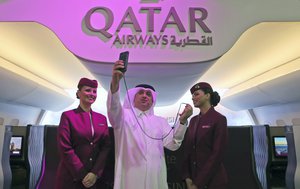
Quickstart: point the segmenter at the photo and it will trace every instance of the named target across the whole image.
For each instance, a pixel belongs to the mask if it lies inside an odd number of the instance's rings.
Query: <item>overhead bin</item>
[[[291,62],[287,63],[282,66],[278,67],[258,76],[236,86],[228,90],[224,95],[221,101],[222,105],[233,110],[239,110],[250,109],[269,105],[278,104],[282,104],[296,102],[300,101],[300,82],[296,82],[300,80],[300,58],[299,58]]]
[[[95,78],[91,72],[81,63],[76,56],[68,50],[56,35],[56,34],[46,27],[36,22],[0,22],[0,85],[2,89],[0,92],[0,102],[12,104],[18,104],[31,106],[47,110],[58,111],[70,106],[74,101],[65,90],[76,88],[78,80],[82,77]]]
[[[47,110],[57,111],[62,109],[72,104],[74,101],[64,90],[36,76],[31,73],[16,66],[10,63],[5,60],[0,58],[0,85],[2,89],[0,92],[0,101],[6,103],[14,104],[25,105],[36,107]]]

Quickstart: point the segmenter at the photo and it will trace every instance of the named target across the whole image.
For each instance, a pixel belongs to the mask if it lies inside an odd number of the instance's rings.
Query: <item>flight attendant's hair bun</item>
[[[217,106],[217,105],[220,101],[220,97],[218,93],[218,92],[215,91],[211,93],[211,96],[210,101],[212,106]]]

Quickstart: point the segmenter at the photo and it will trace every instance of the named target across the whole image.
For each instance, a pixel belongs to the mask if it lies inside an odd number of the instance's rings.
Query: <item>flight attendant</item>
[[[85,78],[81,78],[78,84],[77,98],[81,101],[77,109],[70,110],[62,113],[60,123],[58,129],[58,147],[61,158],[57,172],[55,188],[60,189],[73,188],[71,189],[92,188],[101,188],[97,186],[100,182],[103,171],[110,147],[109,133],[108,131],[107,120],[105,116],[92,110],[91,106],[95,101],[97,97],[97,88],[98,84],[96,80],[92,80]]]
[[[183,174],[183,178],[185,181],[188,189],[226,189],[228,181],[226,171],[222,163],[226,147],[228,134],[227,129],[227,122],[226,117],[219,113],[213,108],[220,102],[220,97],[218,93],[214,92],[210,84],[203,82],[201,82],[194,85],[190,90],[194,106],[195,107],[200,109],[200,114],[191,119],[184,141],[184,152],[185,156],[183,165],[184,169]]]

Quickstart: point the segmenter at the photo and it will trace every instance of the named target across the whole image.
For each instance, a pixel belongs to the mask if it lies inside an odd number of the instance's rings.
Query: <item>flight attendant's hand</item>
[[[112,75],[111,88],[111,92],[114,93],[118,91],[119,85],[120,80],[122,79],[124,75],[119,69],[124,68],[124,64],[122,60],[117,60],[119,61],[116,61],[113,67]]]
[[[181,113],[179,118],[180,122],[181,123],[185,124],[186,123],[188,118],[193,114],[193,109],[191,105],[190,104],[186,104],[185,108],[182,113]]]
[[[90,188],[91,187],[96,183],[97,179],[97,177],[94,173],[90,172],[84,177],[83,181],[82,179],[82,183],[86,188]]]
[[[196,185],[194,184],[193,183],[191,179],[190,178],[186,178],[185,181],[186,181],[187,189],[198,189]]]

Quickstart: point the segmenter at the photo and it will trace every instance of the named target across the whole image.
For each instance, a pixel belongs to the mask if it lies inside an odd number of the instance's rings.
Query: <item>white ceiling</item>
[[[157,104],[159,106],[171,105],[177,102],[190,88],[209,68],[216,61],[214,60],[211,61],[194,63],[174,63],[176,64],[168,63],[129,63],[125,77],[127,84],[128,88],[131,88],[139,84],[144,83],[151,84],[156,90],[159,94]],[[85,60],[81,60],[84,65],[96,76],[106,90],[108,90],[110,83],[113,63],[109,63],[91,62]],[[125,86],[124,81],[121,81],[121,96],[125,96]]]
[[[223,88],[228,89],[224,95],[222,102],[225,106],[235,110],[248,109],[273,104],[300,101],[300,87],[296,84],[300,78],[296,76],[300,68],[300,63],[299,59],[300,55],[300,22],[265,22],[254,26],[243,33],[243,34],[229,51],[220,58],[205,74],[201,79],[209,81],[219,88]]]
[[[94,77],[80,62],[73,54],[66,49],[54,33],[47,28],[39,24],[32,22],[0,22],[0,84],[1,88],[0,93],[0,101],[5,103],[20,104],[36,107],[47,110],[58,111],[72,104],[74,100],[65,92],[65,89],[72,88],[77,85],[78,80],[83,76],[90,77]]]
[[[252,27],[244,33],[230,50],[223,56],[214,60],[203,62],[185,63],[147,63],[129,62],[128,69],[126,74],[127,84],[129,88],[141,83],[147,83],[153,85],[159,93],[158,104],[161,106],[173,104],[185,94],[193,84],[199,81],[207,81],[211,83],[214,88],[224,88],[229,89],[225,94],[224,100],[225,104],[235,103],[236,109],[252,108],[263,104],[259,103],[259,96],[250,100],[243,96],[245,90],[257,87],[258,85],[268,81],[276,80],[284,74],[280,72],[281,75],[274,75],[274,78],[266,77],[262,77],[265,73],[291,62],[299,57],[300,53],[300,39],[298,36],[300,32],[300,22],[270,22],[268,23],[262,23]],[[96,77],[103,87],[107,90],[109,86],[113,62],[95,62],[89,61],[76,57],[66,49],[56,36],[47,28],[35,23],[30,22],[14,23],[0,23],[0,57],[40,78],[47,82],[51,92],[46,92],[46,94],[56,92],[49,86],[53,85],[62,91],[68,88],[75,88],[80,77]],[[279,81],[272,84],[272,91],[280,88]],[[248,82],[261,75],[260,81]],[[124,96],[124,84],[121,90]],[[260,94],[254,91],[253,96]],[[36,106],[33,102],[26,103]],[[238,95],[238,99],[231,95]],[[284,72],[291,73],[293,72],[290,70]]]
[[[47,28],[39,24],[32,22],[0,22],[0,55],[5,61],[23,71],[14,73],[17,79],[19,73],[22,79],[24,72],[29,72],[32,76],[26,76],[32,83],[33,87],[40,80],[51,90],[47,93],[53,93],[51,91],[65,95],[64,89],[76,88],[78,80],[82,77],[97,78],[103,87],[108,91],[111,75],[113,62],[106,62],[108,63],[87,61],[75,56],[70,52],[64,46],[54,33]],[[141,83],[147,83],[153,85],[159,93],[159,97],[157,103],[159,106],[170,105],[177,102],[214,62],[215,60],[205,62],[184,63],[129,63],[128,70],[126,74],[127,84],[129,88]],[[12,102],[16,103],[16,100],[9,99],[7,95],[0,98],[5,102]],[[26,101],[26,104],[36,106],[33,98],[31,102]],[[121,95],[125,95],[124,83],[121,91]],[[33,88],[29,88],[27,93],[32,92]],[[6,78],[5,83],[9,83],[9,78]],[[23,93],[17,94],[21,96],[15,98],[21,98]],[[50,100],[49,104],[57,104]],[[7,92],[13,94],[16,90]],[[20,84],[23,88],[25,84]],[[48,96],[43,94],[45,98]],[[69,99],[66,101],[69,103]],[[34,95],[39,96],[40,94]]]

